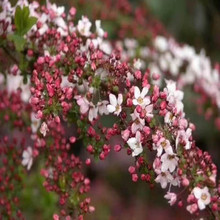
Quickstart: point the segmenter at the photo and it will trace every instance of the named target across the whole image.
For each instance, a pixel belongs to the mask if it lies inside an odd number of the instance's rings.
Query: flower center
[[[170,160],[174,159],[175,156],[173,155],[168,155],[168,159]]]
[[[143,98],[139,97],[137,100],[139,104],[142,104],[143,102]]]
[[[138,124],[136,125],[140,124],[140,121],[137,117],[134,122],[136,123],[134,124]]]
[[[166,145],[166,141],[163,141],[161,144],[164,149],[165,149],[167,144]]]
[[[205,201],[207,198],[207,194],[203,193],[201,196],[201,199]]]
[[[117,104],[116,107],[116,111],[120,111],[120,105]]]

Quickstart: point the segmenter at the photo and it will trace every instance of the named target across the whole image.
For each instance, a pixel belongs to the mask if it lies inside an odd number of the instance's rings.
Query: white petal
[[[193,192],[196,198],[199,199],[201,197],[202,191],[199,187],[195,187],[193,190]]]
[[[137,99],[133,99],[132,102],[133,100],[133,105],[139,105],[139,102],[138,104]]]
[[[33,159],[31,158],[28,163],[27,170],[31,170],[30,169],[33,163]]]
[[[28,164],[29,158],[26,158],[22,160],[22,165],[25,166]]]
[[[121,105],[123,101],[123,97],[122,94],[119,94],[118,97],[118,104]]]
[[[107,108],[108,112],[112,113],[113,112],[116,110],[115,106],[111,105],[107,105]]]
[[[110,103],[112,106],[116,106],[117,104],[117,100],[115,95],[111,94],[109,95]]]
[[[149,97],[145,97],[143,100],[144,105],[149,105],[150,103],[150,97],[148,96]]]
[[[148,92],[150,90],[146,87],[144,87],[141,93],[141,97],[144,98]]]
[[[199,199],[198,202],[198,206],[200,210],[201,210],[205,209],[205,205],[201,199]]]
[[[134,92],[135,99],[138,99],[140,96],[140,89],[136,86],[135,85]]]
[[[136,138],[132,137],[134,138],[129,138],[127,142],[127,143],[131,149],[134,149],[136,146],[137,141]]]

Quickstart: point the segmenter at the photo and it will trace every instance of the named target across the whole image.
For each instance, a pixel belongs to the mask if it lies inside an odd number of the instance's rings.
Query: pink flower
[[[177,167],[179,158],[175,155],[177,154],[173,154],[165,153],[161,156],[162,165],[161,168],[162,172],[164,172],[168,170],[171,172],[173,172],[175,169]]]
[[[169,171],[164,171],[166,172],[162,172],[156,177],[155,182],[160,183],[162,188],[166,188],[168,183],[171,183],[173,179],[173,177],[170,173]]]
[[[162,152],[163,152],[163,150],[167,153],[168,153],[172,154],[173,152],[173,150],[169,140],[168,140],[163,137],[162,136],[156,144],[153,144],[153,149],[156,150],[157,150],[157,155],[158,157],[161,156]]]
[[[177,199],[177,195],[176,194],[171,192],[167,192],[165,196],[163,197],[169,200],[168,202],[171,206],[174,205]]]
[[[192,133],[192,132],[191,128],[189,128],[185,131],[186,130],[182,130],[178,131],[178,132],[176,140],[176,147],[178,147],[179,143],[184,142],[185,145],[184,146],[185,149],[187,150],[191,148],[191,143],[189,139],[191,137]]]
[[[46,135],[46,134],[49,130],[47,125],[44,121],[41,125],[40,129],[40,133],[43,134],[44,138]]]
[[[196,212],[198,209],[198,205],[194,203],[195,204],[189,205],[186,207],[187,211],[188,211],[192,214]]]
[[[126,141],[127,141],[130,135],[130,131],[127,129],[121,132],[121,134],[122,138]]]
[[[132,123],[131,130],[133,134],[135,134],[137,130],[142,130],[145,124],[145,120],[140,118],[139,113],[135,110],[133,114],[131,114],[132,119],[134,122]]]
[[[77,99],[77,103],[80,107],[80,110],[81,114],[85,114],[89,109],[89,100],[88,102],[87,98],[80,96],[76,96],[75,98]]]

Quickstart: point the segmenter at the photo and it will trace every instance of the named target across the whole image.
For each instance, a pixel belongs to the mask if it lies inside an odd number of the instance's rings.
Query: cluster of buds
[[[126,149],[127,154],[134,158],[134,163],[128,169],[135,183],[140,179],[149,183],[151,188],[158,182],[163,189],[169,188],[164,196],[172,206],[177,202],[180,207],[184,206],[191,213],[195,213],[206,208],[211,210],[212,214],[218,218],[220,214],[220,192],[216,184],[217,169],[210,156],[207,152],[203,152],[197,147],[192,134],[196,127],[185,118],[183,99],[184,94],[176,86],[188,83],[187,73],[181,76],[181,67],[188,58],[188,72],[200,62],[200,55],[192,54],[198,60],[196,64],[189,61],[189,52],[192,48],[178,46],[173,40],[168,41],[164,38],[157,36],[154,41],[154,49],[143,48],[142,53],[146,58],[151,60],[151,66],[145,71],[140,60],[136,58],[133,63],[129,63],[129,54],[120,48],[120,45],[107,41],[107,33],[102,29],[100,20],[96,20],[94,33],[92,30],[92,24],[88,18],[83,15],[79,21],[75,19],[77,11],[72,7],[67,15],[63,7],[58,7],[48,1],[46,6],[41,6],[36,2],[19,1],[13,8],[8,1],[4,0],[1,4],[3,11],[0,15],[0,23],[4,28],[0,36],[8,47],[16,53],[15,46],[9,36],[17,31],[13,22],[17,6],[28,7],[30,15],[37,18],[37,22],[25,36],[25,50],[16,52],[23,58],[16,63],[5,72],[7,89],[15,100],[15,105],[11,106],[12,111],[25,118],[20,109],[27,115],[28,125],[21,120],[13,122],[15,127],[26,128],[31,140],[32,146],[19,149],[21,158],[20,164],[30,170],[37,158],[44,154],[46,160],[41,173],[45,178],[44,186],[46,190],[55,192],[59,197],[60,213],[53,216],[54,219],[83,219],[83,215],[96,210],[90,204],[90,198],[83,198],[90,188],[90,180],[82,174],[82,163],[78,157],[74,156],[71,147],[77,140],[82,139],[88,152],[96,158],[104,161],[112,149],[116,152]],[[203,75],[201,71],[196,68],[194,79],[201,79],[199,85],[203,92],[207,90],[203,81],[213,82],[212,77],[215,78],[217,70],[207,69],[207,75]],[[160,79],[161,72],[168,72],[172,75],[180,74],[180,81],[165,80],[165,88],[154,83]],[[77,127],[77,132],[69,133],[64,125],[73,124]],[[135,41],[127,39],[126,44],[131,49],[136,48]],[[16,101],[17,96],[21,98],[26,108],[22,109]],[[6,114],[2,120],[12,121],[11,116]],[[103,122],[110,117],[111,126]],[[170,62],[165,64],[167,58],[175,66],[169,66]],[[85,163],[89,166],[91,159],[87,158]],[[183,201],[183,192],[187,197],[187,201]],[[157,71],[151,69],[153,65],[157,67]],[[7,99],[2,106],[9,105]],[[178,187],[184,188],[178,193]],[[210,62],[205,58],[208,67]],[[137,17],[140,24],[142,19]],[[218,87],[212,87],[216,91]]]

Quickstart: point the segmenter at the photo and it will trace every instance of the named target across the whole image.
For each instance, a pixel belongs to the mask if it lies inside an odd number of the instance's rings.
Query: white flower
[[[90,33],[90,29],[92,25],[92,24],[87,17],[83,16],[82,15],[82,19],[78,21],[77,29],[82,36],[86,36],[86,37],[90,36],[91,32]]]
[[[177,135],[176,142],[176,147],[178,147],[179,143],[179,142],[183,141],[185,144],[184,148],[187,150],[191,148],[191,143],[189,139],[191,137],[192,133],[192,132],[191,128],[187,128],[186,132],[185,130],[179,130]]]
[[[123,103],[123,98],[122,94],[119,94],[118,96],[118,100],[115,95],[111,94],[109,96],[110,103],[111,104],[107,105],[107,110],[111,113],[113,113],[117,115],[117,117],[120,113],[122,109],[121,107],[122,101]]]
[[[133,158],[135,156],[137,156],[141,153],[142,153],[143,150],[141,140],[141,135],[139,131],[137,131],[136,136],[128,139],[127,143],[132,150],[133,151],[132,154]]]
[[[170,80],[166,80],[166,84],[167,84],[166,88],[164,90],[167,94],[167,100],[169,103],[169,105],[176,108],[177,112],[178,113],[183,111],[183,105],[182,100],[184,95],[182,91],[176,89],[176,83],[174,81]]]
[[[164,188],[162,189],[166,188],[168,183],[172,182],[173,178],[174,177],[170,174],[171,173],[167,171],[165,172],[161,172],[157,177],[155,180],[155,182],[160,183],[162,188]]]
[[[27,170],[31,170],[30,169],[33,163],[33,152],[31,147],[28,147],[27,149],[23,151],[22,158],[23,158],[22,160],[22,164],[23,166],[27,166]]]
[[[36,118],[34,113],[31,113],[31,125],[32,133],[36,133],[40,125],[40,119],[38,119]]]
[[[175,116],[174,117],[172,113],[168,111],[165,116],[164,118],[164,122],[168,124],[171,124],[176,117]]]
[[[150,98],[147,96],[145,95],[147,94],[149,89],[146,87],[143,88],[141,93],[140,90],[136,85],[134,88],[134,95],[133,104],[136,105],[140,105],[141,107],[145,107],[145,106],[150,104]]]
[[[210,203],[211,199],[211,198],[208,187],[201,188],[197,187],[195,187],[192,192],[193,192],[193,193],[197,200],[199,209],[201,210],[205,209],[206,205],[208,205]]]
[[[76,96],[75,97],[76,101],[77,99],[77,103],[80,107],[80,110],[81,114],[85,114],[89,109],[89,102],[86,97]]]
[[[133,122],[131,128],[132,133],[135,134],[137,130],[142,130],[145,124],[145,120],[140,118],[139,113],[135,110],[133,114],[131,114],[131,115]]]
[[[46,134],[49,130],[47,125],[44,121],[41,125],[40,129],[40,133],[43,134],[44,138],[46,135]]]
[[[149,105],[148,104],[145,108],[145,116],[151,118],[153,117],[153,112],[152,114],[153,108],[153,104]]]
[[[104,100],[105,101],[98,102],[97,105],[99,114],[102,115],[104,114],[107,115],[109,114],[107,107],[108,101]]]
[[[98,108],[94,106],[94,104],[90,102],[90,107],[88,117],[89,121],[91,121],[91,122],[95,119],[97,118],[98,114]]]
[[[140,59],[135,59],[133,65],[135,69],[140,70],[141,66],[141,62]]]
[[[136,40],[135,39],[125,38],[124,43],[126,48],[131,49],[135,49],[138,45]]]
[[[172,154],[173,152],[173,150],[171,146],[170,141],[166,139],[163,137],[162,136],[156,144],[153,144],[153,149],[156,150],[157,150],[157,155],[158,157],[161,156],[162,152],[163,152],[163,150],[167,153]]]
[[[168,42],[166,38],[161,36],[157,36],[154,41],[154,44],[155,48],[161,52],[165,52],[168,48]]]
[[[28,102],[29,99],[31,95],[30,90],[30,81],[28,77],[28,83],[26,84],[23,83],[23,78],[20,74],[20,70],[19,69],[17,75],[7,74],[7,89],[9,93],[16,92],[16,91],[19,87],[22,91],[21,94],[21,98],[24,102]]]
[[[162,172],[164,172],[168,170],[171,172],[173,172],[175,169],[177,167],[179,158],[175,155],[177,154],[172,154],[164,153],[161,157],[162,164],[161,169]]]
[[[103,38],[103,37],[105,33],[103,29],[101,27],[101,21],[100,20],[96,20],[95,23],[96,28],[96,32],[99,37]]]
[[[165,196],[163,197],[165,198],[170,201],[167,202],[172,206],[173,205],[174,205],[177,199],[177,195],[176,194],[171,192],[167,192]]]

